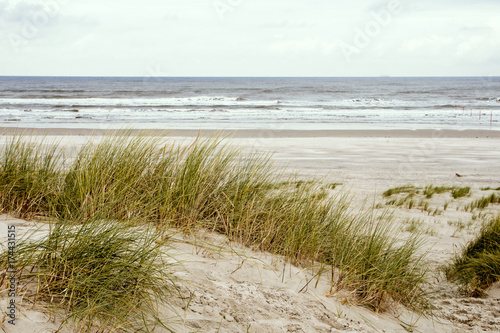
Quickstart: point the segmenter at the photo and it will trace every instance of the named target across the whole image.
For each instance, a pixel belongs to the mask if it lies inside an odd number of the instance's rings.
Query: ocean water
[[[121,128],[210,129],[451,129],[487,129],[500,130],[500,77],[424,78],[381,77],[377,78],[180,78],[140,77],[101,78],[69,77],[0,77],[0,127]]]

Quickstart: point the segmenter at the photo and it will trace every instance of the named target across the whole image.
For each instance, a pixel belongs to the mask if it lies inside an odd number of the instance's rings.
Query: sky
[[[500,0],[359,0],[345,1],[321,0],[82,0],[0,0],[0,75],[69,76],[348,76],[500,76]]]

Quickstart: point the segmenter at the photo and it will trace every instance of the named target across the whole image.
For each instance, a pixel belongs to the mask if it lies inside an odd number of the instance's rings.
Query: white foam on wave
[[[228,96],[197,96],[193,97],[137,98],[0,98],[0,108],[4,107],[8,108],[17,107],[30,108],[34,106],[60,108],[96,107],[109,108],[115,107],[119,108],[164,107],[214,106],[241,107],[290,107],[313,107],[321,109],[355,109],[386,108],[390,109],[405,108],[438,108],[460,106],[457,102],[446,99],[435,99],[413,100],[357,97],[340,99],[302,100],[254,100]],[[493,99],[488,101],[479,101],[475,104],[468,104],[473,107],[477,105],[490,106],[498,108],[500,103]]]
[[[56,98],[36,98],[22,99],[6,98],[0,99],[0,105],[43,105],[64,106],[68,105],[75,106],[154,106],[170,105],[174,106],[193,105],[198,105],[202,106],[209,105],[233,105],[244,104],[269,105],[277,105],[276,101],[246,101],[240,97],[214,96],[200,96],[196,97],[183,97],[153,98],[70,98],[66,99]]]

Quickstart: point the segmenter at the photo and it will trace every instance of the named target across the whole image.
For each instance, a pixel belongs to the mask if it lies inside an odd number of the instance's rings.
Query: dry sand
[[[350,190],[356,204],[366,199],[384,210],[387,199],[382,197],[382,192],[392,187],[410,184],[422,187],[426,185],[468,186],[472,188],[472,196],[453,200],[447,191],[428,200],[430,207],[439,211],[435,214],[415,208],[411,209],[400,207],[396,209],[396,221],[404,232],[411,232],[410,221],[415,221],[417,229],[425,232],[428,239],[426,244],[431,264],[436,274],[430,281],[429,289],[435,291],[436,318],[430,320],[399,310],[382,314],[376,314],[364,308],[342,303],[338,297],[326,295],[328,288],[327,278],[308,284],[315,272],[313,268],[303,270],[284,263],[282,258],[252,251],[227,242],[224,238],[210,235],[191,240],[178,235],[175,248],[168,251],[181,263],[177,274],[182,280],[183,293],[195,296],[186,310],[180,300],[177,305],[184,321],[178,327],[180,332],[189,332],[196,328],[201,332],[274,332],[405,332],[404,326],[411,325],[415,332],[500,332],[500,286],[492,287],[487,297],[479,299],[464,297],[438,273],[438,267],[447,261],[457,248],[473,237],[481,225],[481,221],[500,212],[500,206],[491,206],[480,214],[463,211],[463,206],[475,199],[493,192],[479,190],[484,187],[500,188],[500,132],[495,131],[238,131],[229,134],[228,143],[248,149],[254,148],[264,152],[272,152],[275,163],[296,171],[301,178],[322,177],[325,183],[342,183],[334,191]],[[47,315],[35,309],[23,308],[17,327],[3,323],[6,332],[49,332],[57,326]],[[81,145],[90,137],[105,133],[86,130],[70,130],[61,129],[48,132],[38,130],[33,134],[53,136],[69,147]],[[3,216],[0,220],[0,241],[5,245],[7,224],[18,223],[21,235],[32,223]],[[167,135],[180,142],[190,142],[198,131],[173,131]],[[6,300],[3,294],[1,307],[5,310]],[[13,129],[3,129],[3,134],[11,134]],[[158,130],[157,135],[165,134]]]

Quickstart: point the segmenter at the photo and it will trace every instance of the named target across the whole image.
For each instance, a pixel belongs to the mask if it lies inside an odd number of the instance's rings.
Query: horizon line
[[[367,76],[159,76],[119,75],[0,75],[0,78],[17,77],[30,77],[34,78],[38,77],[53,78],[466,78],[489,77],[494,77],[492,78],[500,77],[500,75],[466,75],[462,76],[458,75],[450,76],[411,76],[389,75]]]

